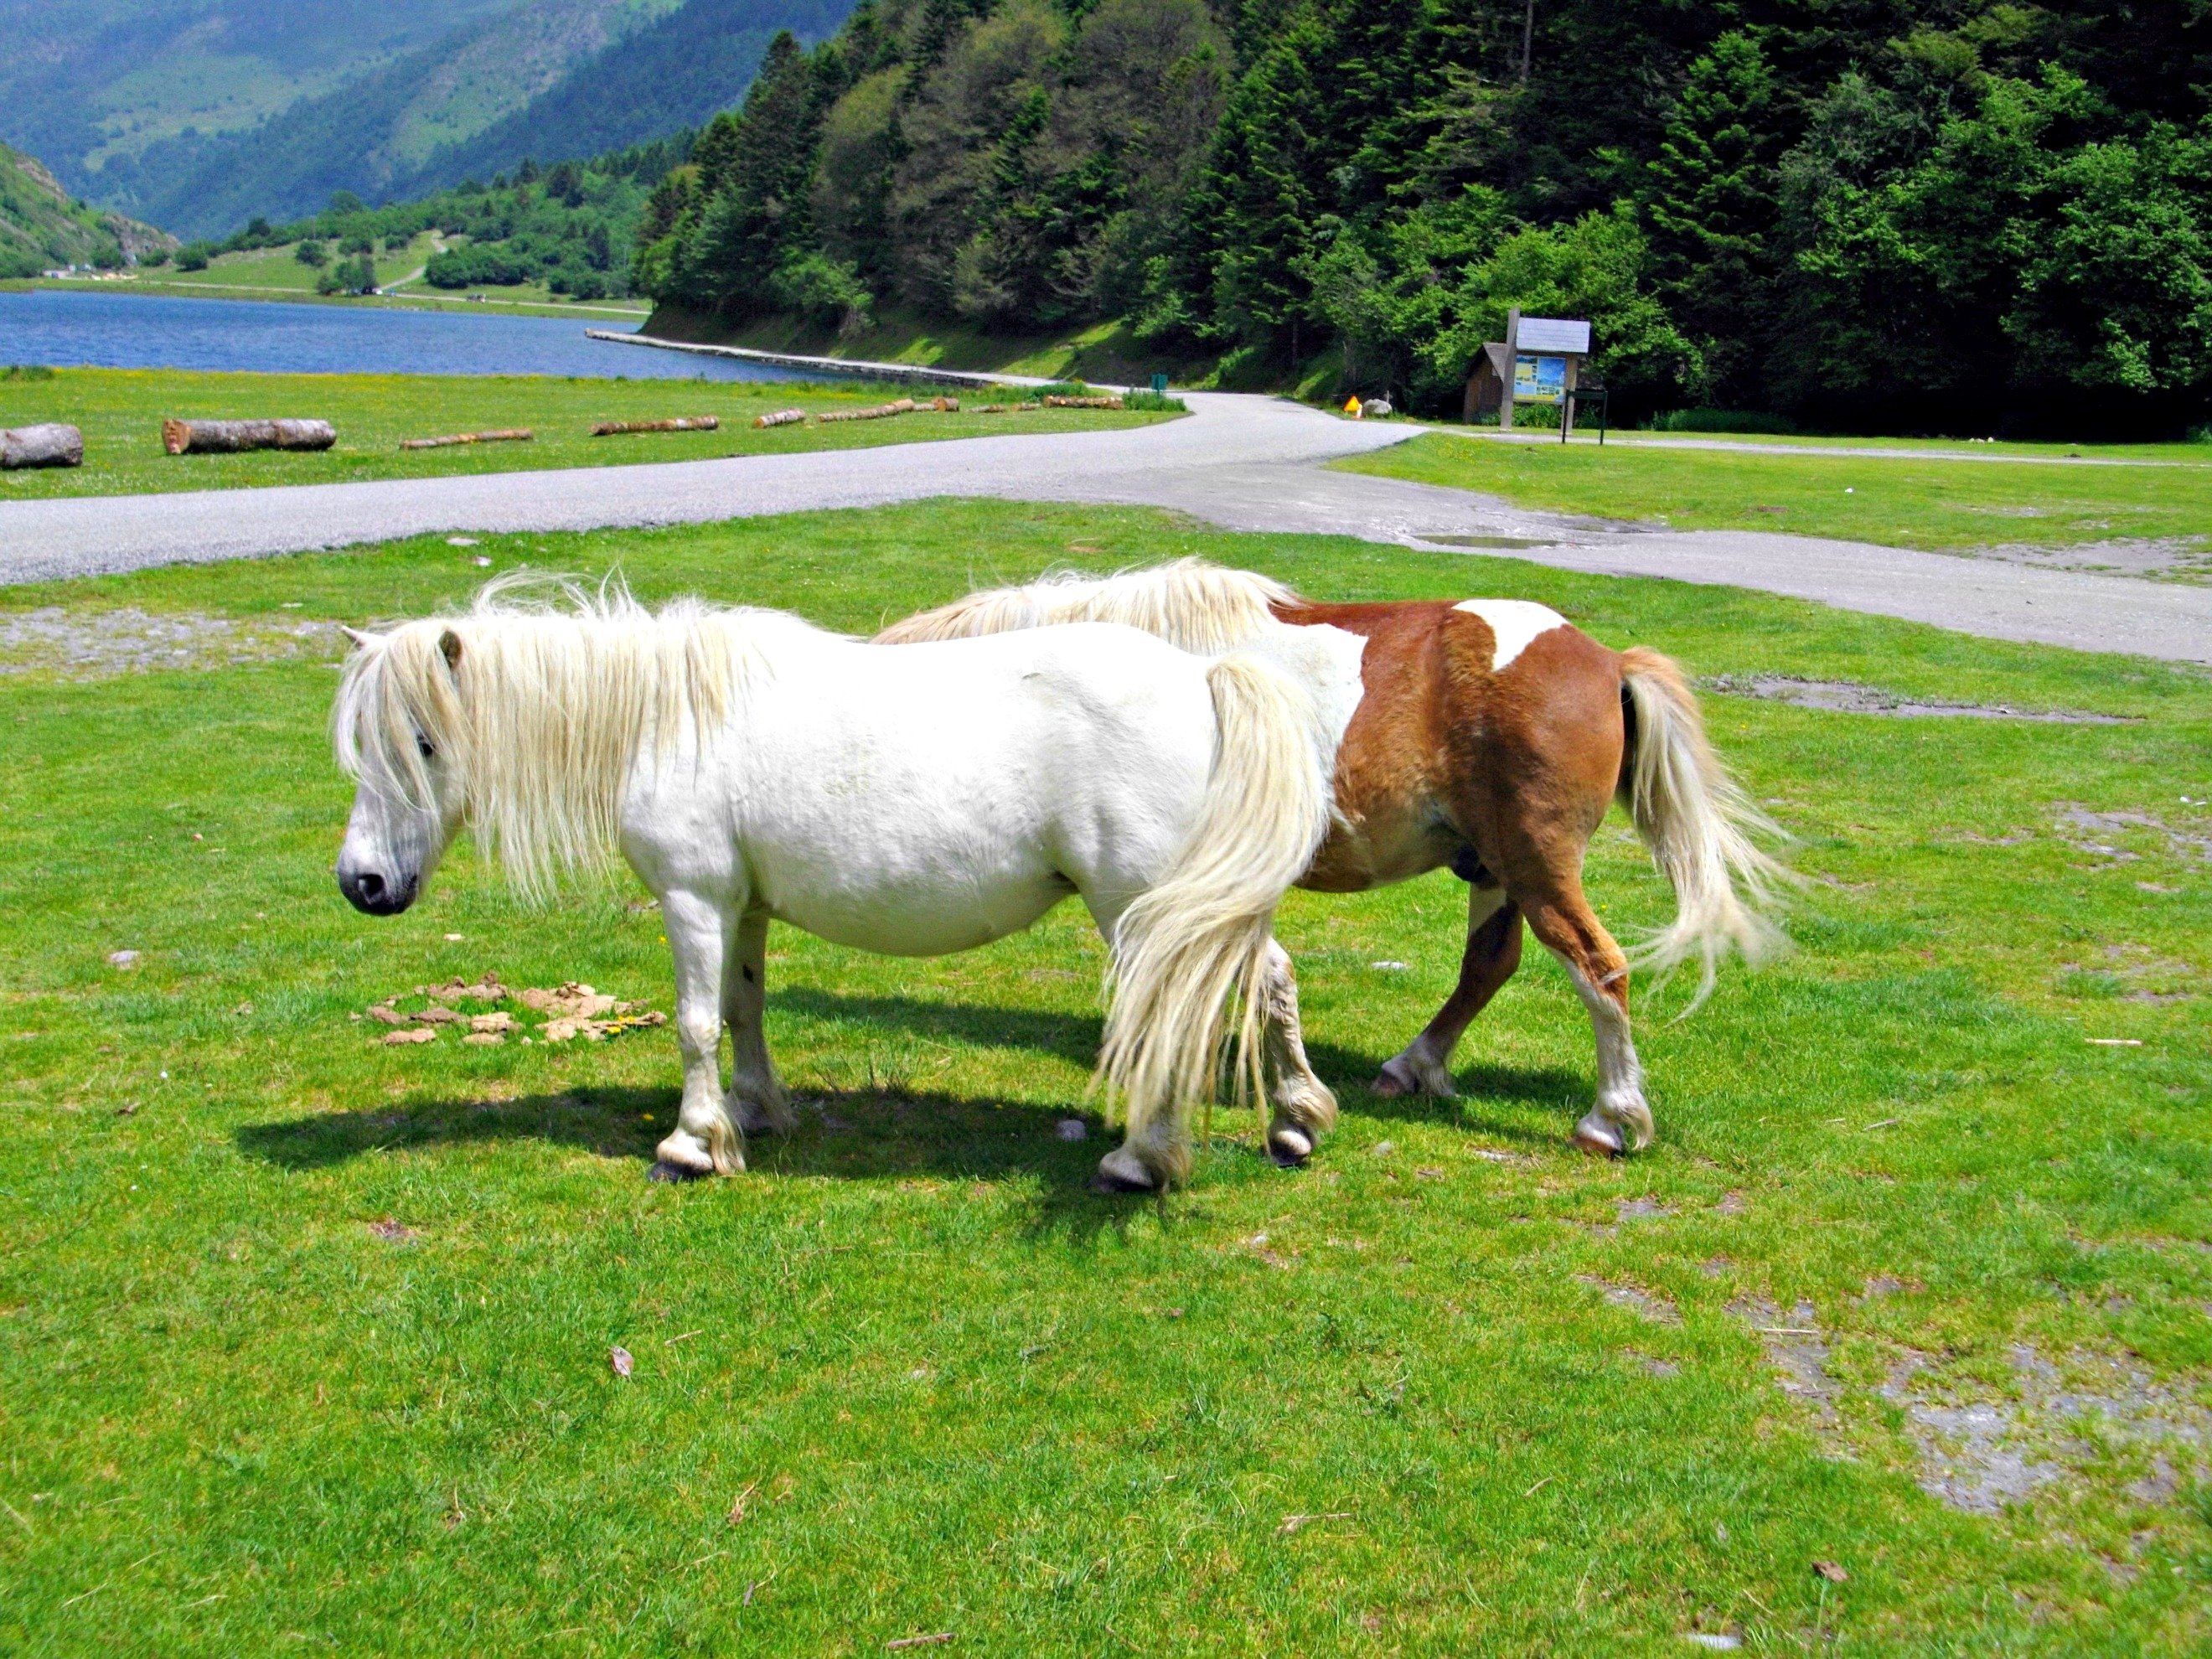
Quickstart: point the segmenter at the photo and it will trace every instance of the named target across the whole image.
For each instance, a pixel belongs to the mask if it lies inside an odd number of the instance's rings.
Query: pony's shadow
[[[1087,1183],[1097,1158],[1115,1142],[1091,1116],[1082,1141],[1065,1141],[1058,1130],[1069,1111],[923,1093],[854,1090],[809,1094],[798,1107],[798,1127],[789,1134],[750,1136],[744,1146],[749,1170],[757,1174],[864,1182],[917,1177],[988,1182],[1035,1176],[1038,1196],[1033,1226],[1111,1227],[1139,1206],[1091,1194]],[[673,1124],[681,1093],[675,1088],[579,1085],[558,1092],[495,1102],[440,1099],[246,1127],[235,1137],[242,1153],[298,1172],[333,1167],[380,1151],[532,1139],[574,1147],[604,1158],[634,1161],[641,1180],[653,1166],[655,1144]]]
[[[1484,1062],[1455,1068],[1460,1095],[1449,1100],[1429,1095],[1387,1097],[1373,1093],[1370,1086],[1387,1057],[1316,1041],[1307,1043],[1308,1057],[1317,1076],[1338,1092],[1346,1111],[1397,1121],[1446,1123],[1508,1139],[1533,1140],[1523,1123],[1499,1115],[1498,1109],[1510,1106],[1555,1108],[1571,1121],[1587,1109],[1593,1085],[1589,1075],[1557,1066],[1522,1068]],[[899,1029],[923,1037],[957,1039],[986,1046],[1026,1048],[1087,1066],[1095,1057],[1102,1034],[1098,1017],[880,995],[848,995],[808,988],[792,988],[770,995],[771,1004],[809,1018]]]

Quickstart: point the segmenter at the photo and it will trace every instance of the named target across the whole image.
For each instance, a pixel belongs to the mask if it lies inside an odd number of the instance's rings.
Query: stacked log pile
[[[50,467],[75,467],[82,464],[84,446],[81,430],[74,425],[61,423],[43,423],[0,431],[0,471]]]
[[[334,427],[327,421],[295,419],[189,421],[172,418],[162,422],[162,444],[168,454],[233,453],[264,449],[321,451],[333,447],[337,435]]]

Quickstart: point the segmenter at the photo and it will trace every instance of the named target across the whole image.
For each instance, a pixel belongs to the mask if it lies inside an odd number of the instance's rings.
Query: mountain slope
[[[202,137],[246,130],[294,104],[514,6],[517,0],[380,0],[372,16],[351,7],[284,0],[0,0],[0,138],[46,159],[65,185],[81,194],[101,196],[98,175],[107,162],[136,160],[151,145],[190,131]]]
[[[215,137],[182,136],[149,146],[141,157],[115,159],[94,178],[95,194],[190,235],[216,234],[254,215],[290,218],[316,210],[340,189],[379,198],[440,149],[460,142],[517,111],[629,33],[667,13],[679,0],[535,0],[458,29],[433,44],[351,79],[334,90],[296,103],[250,131]]]
[[[106,267],[119,265],[143,251],[175,246],[174,240],[148,226],[72,199],[47,168],[36,160],[0,143],[0,277],[32,276],[46,268],[76,264]]]
[[[394,192],[404,197],[451,185],[471,175],[486,177],[528,156],[546,160],[594,155],[696,125],[742,98],[770,40],[782,28],[811,43],[832,34],[853,7],[853,0],[690,0],[681,9],[611,46],[520,110],[470,138],[437,152]]]

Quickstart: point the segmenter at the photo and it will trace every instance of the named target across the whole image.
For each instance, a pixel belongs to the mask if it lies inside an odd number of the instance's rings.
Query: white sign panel
[[[1519,352],[1551,352],[1587,355],[1590,349],[1590,325],[1589,321],[1524,317],[1520,319],[1516,345]]]

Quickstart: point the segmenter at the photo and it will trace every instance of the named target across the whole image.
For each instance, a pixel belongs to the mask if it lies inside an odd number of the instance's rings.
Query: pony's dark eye
[[[434,746],[428,738],[418,735],[416,738],[416,743],[419,754],[424,760],[434,758],[436,752]]]

